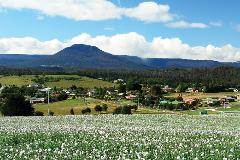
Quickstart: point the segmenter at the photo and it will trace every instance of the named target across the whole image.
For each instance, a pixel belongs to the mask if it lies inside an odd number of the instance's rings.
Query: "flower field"
[[[225,159],[240,159],[240,115],[219,115],[199,116],[177,115],[133,115],[129,116],[119,115],[108,115],[92,116],[68,116],[46,117],[8,117],[0,118],[0,155],[1,159],[88,159],[90,160],[95,159]]]

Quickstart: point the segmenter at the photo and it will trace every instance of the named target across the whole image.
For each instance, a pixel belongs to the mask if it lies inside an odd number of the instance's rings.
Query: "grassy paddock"
[[[70,109],[73,108],[76,115],[77,113],[77,115],[81,114],[81,110],[87,107],[91,108],[92,112],[91,114],[98,114],[98,113],[94,111],[94,107],[97,105],[107,104],[108,106],[108,111],[102,113],[112,113],[114,109],[118,106],[123,105],[131,105],[135,104],[134,102],[130,101],[123,100],[118,102],[100,100],[91,98],[85,98],[87,99],[80,98],[76,98],[78,99],[71,99],[63,101],[52,103],[49,104],[50,110],[54,112],[57,115],[69,115],[70,113]],[[37,111],[40,111],[47,115],[48,108],[48,104],[35,104],[34,107]],[[145,113],[145,109],[140,109],[138,112],[142,113],[141,110]]]
[[[71,85],[75,85],[78,87],[88,88],[101,87],[112,87],[116,84],[109,82],[91,78],[85,77],[81,77],[77,75],[46,75],[46,77],[58,78],[62,78],[61,79],[60,81],[52,82],[47,82],[46,85],[50,87],[55,87],[67,88],[73,86]],[[35,78],[35,76],[29,75],[25,75],[23,76],[1,76],[0,79],[0,83],[3,85],[13,85],[20,86],[32,84],[35,82],[31,81]],[[73,80],[69,80],[69,78],[76,78]]]

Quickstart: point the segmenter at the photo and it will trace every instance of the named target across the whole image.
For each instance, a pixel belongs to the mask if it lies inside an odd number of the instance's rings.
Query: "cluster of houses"
[[[238,96],[226,96],[222,97],[210,98],[203,99],[203,104],[205,104],[209,106],[218,106],[229,107],[229,104],[232,102],[239,101],[240,99],[240,95],[236,95]]]
[[[27,86],[28,87],[32,87],[38,89],[38,93],[39,92],[43,93],[44,96],[26,97],[32,104],[39,103],[43,103],[48,101],[49,97],[50,96],[55,97],[59,96],[60,92],[66,94],[69,98],[78,97],[76,96],[92,97],[94,98],[96,91],[96,89],[89,89],[85,90],[82,94],[77,93],[75,89],[71,88],[71,87],[67,89],[63,89],[56,91],[55,90],[51,88],[47,88],[42,85],[38,84],[32,84]],[[196,98],[190,98],[172,101],[164,99],[159,101],[159,104],[163,105],[166,104],[179,105],[186,104],[194,106],[200,103],[204,105],[204,104],[210,106],[229,106],[229,103],[240,100],[240,95],[235,95],[237,96],[228,96],[212,98],[208,98],[200,100]],[[104,98],[108,100],[113,100],[120,97],[125,99],[128,100],[137,100],[138,98],[136,92],[133,92],[119,93],[117,89],[115,88],[110,88],[106,90],[106,92]],[[175,92],[175,89],[170,87],[167,85],[161,87],[162,91],[166,93],[171,93]],[[187,88],[185,92],[189,93],[193,93],[199,92],[197,89],[191,88]],[[150,91],[150,86],[143,86],[142,89],[147,95]],[[123,81],[122,79],[118,79],[113,82],[117,83],[122,83]],[[232,88],[233,93],[234,92],[238,92],[238,90],[234,88]],[[5,85],[0,88],[0,94],[3,89],[4,89]]]
[[[207,98],[199,100],[200,99],[194,98],[189,98],[180,100],[176,100],[170,101],[172,100],[166,100],[164,99],[159,101],[159,105],[162,106],[168,104],[176,106],[180,106],[184,104],[186,104],[190,106],[196,106],[198,104],[205,106],[216,107],[224,107],[228,108],[230,107],[230,103],[233,102],[240,101],[240,95],[235,95],[237,96],[225,96],[221,97]]]
[[[171,101],[165,100],[160,101],[160,103],[172,103],[176,105],[186,104],[191,105],[195,105],[200,102],[201,104],[205,104],[209,106],[228,106],[228,104],[235,101],[240,100],[240,95],[235,95],[237,96],[226,96],[218,98],[209,98],[203,99],[200,101],[196,98],[187,98],[187,99]],[[122,93],[119,93],[118,90],[111,88],[106,91],[105,99],[106,98],[107,100],[108,96],[110,100],[112,95],[124,98],[127,100],[135,100],[138,98],[136,94],[133,93],[135,92],[127,92],[126,94]],[[29,98],[30,103],[42,103],[46,102],[46,98],[41,97],[41,98],[40,98],[33,97]],[[76,92],[72,89],[71,88],[67,89],[64,89],[61,91],[68,95],[68,97],[73,98],[71,97],[77,96]],[[39,84],[33,84],[28,86],[28,87],[32,87],[39,88],[40,93],[41,92],[46,92],[52,89],[50,88],[44,88],[44,86],[40,86]],[[162,91],[166,93],[170,93],[175,92],[175,89],[170,87],[167,85],[162,87]],[[93,97],[96,91],[95,89],[90,89],[83,95],[89,97]],[[199,92],[199,91],[193,88],[187,88],[186,93],[188,93]],[[145,92],[148,93],[150,89],[150,87],[145,87]],[[114,81],[116,82],[123,82],[122,78],[117,80]],[[238,92],[238,90],[233,88],[233,92]],[[54,94],[58,94],[56,93],[51,93]]]

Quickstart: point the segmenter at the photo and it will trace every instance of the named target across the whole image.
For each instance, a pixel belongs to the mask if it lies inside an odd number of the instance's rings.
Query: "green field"
[[[95,99],[90,98],[82,99],[84,98],[80,98],[78,99],[71,99],[63,101],[52,103],[49,104],[50,110],[54,112],[56,116],[57,115],[68,115],[70,114],[70,110],[72,107],[76,115],[77,114],[81,114],[81,110],[87,107],[91,108],[92,112],[93,115],[95,112],[93,108],[97,105],[107,104],[109,106],[108,111],[109,112],[111,112],[116,106],[114,105],[113,107],[112,103]],[[48,104],[35,104],[34,107],[37,111],[40,111],[47,115],[48,108]]]
[[[54,112],[55,115],[70,115],[70,110],[72,107],[74,111],[76,115],[77,115],[81,114],[81,110],[86,108],[87,107],[91,108],[92,111],[91,114],[99,114],[98,112],[94,111],[94,107],[97,105],[107,104],[108,105],[108,109],[107,112],[103,112],[100,114],[112,113],[114,109],[118,106],[127,105],[132,105],[137,104],[131,101],[123,100],[122,100],[118,102],[101,100],[91,98],[87,98],[83,99],[84,98],[79,98],[77,99],[70,99],[63,101],[56,102],[54,103],[50,103],[49,106],[50,110]],[[146,114],[165,113],[173,113],[171,112],[164,112],[161,110],[152,109],[148,108],[141,107],[134,113],[139,114]],[[32,106],[34,107],[36,111],[40,111],[47,115],[48,109],[48,104],[36,104]]]
[[[112,159],[155,159],[172,160],[176,159],[221,160],[240,159],[240,129],[239,125],[240,115],[216,115],[200,116],[178,115],[164,115],[156,114],[154,115],[89,115],[85,116],[27,117],[4,117],[0,118],[0,155],[1,159],[41,159],[45,160],[50,159],[82,159],[97,160],[101,159],[105,160]]]
[[[56,79],[60,79],[60,80],[48,82],[45,85],[49,87],[53,87],[66,88],[73,86],[71,85],[75,85],[78,87],[88,88],[101,87],[112,87],[116,84],[109,82],[91,78],[86,77],[82,77],[75,75],[48,75],[45,77],[51,77]],[[3,85],[15,85],[20,86],[32,84],[35,82],[31,81],[36,77],[34,76],[27,75],[23,76],[1,76],[0,79],[0,83]],[[73,80],[70,79],[72,78]]]
[[[107,104],[109,108],[107,112],[103,112],[103,114],[110,113],[112,113],[114,109],[118,106],[127,105],[137,105],[134,102],[126,100],[122,100],[118,102],[113,101],[97,100],[99,99],[88,98],[82,99],[84,98],[78,98],[76,99],[70,99],[49,104],[50,110],[54,112],[56,116],[57,115],[69,115],[70,113],[70,109],[73,108],[76,115],[77,115],[81,114],[81,110],[87,107],[91,108],[92,112],[91,114],[99,114],[94,111],[95,104],[96,105],[98,105]],[[139,107],[139,109],[135,112],[133,113],[138,114],[182,114],[195,115],[199,115],[201,111],[203,111],[207,110],[209,115],[210,114],[221,114],[222,112],[229,111],[240,111],[240,102],[234,102],[230,104],[230,108],[216,107],[200,107],[195,110],[175,111],[174,109],[173,111],[158,109],[153,109],[145,107]],[[35,104],[34,107],[37,111],[40,111],[47,115],[48,108],[48,104]]]

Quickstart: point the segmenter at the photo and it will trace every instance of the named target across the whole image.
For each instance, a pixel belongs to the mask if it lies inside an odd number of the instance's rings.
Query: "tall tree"
[[[5,103],[2,105],[1,110],[2,114],[5,116],[32,116],[34,113],[34,109],[30,103],[30,102],[25,100],[25,98],[21,95],[12,95],[7,97]]]

